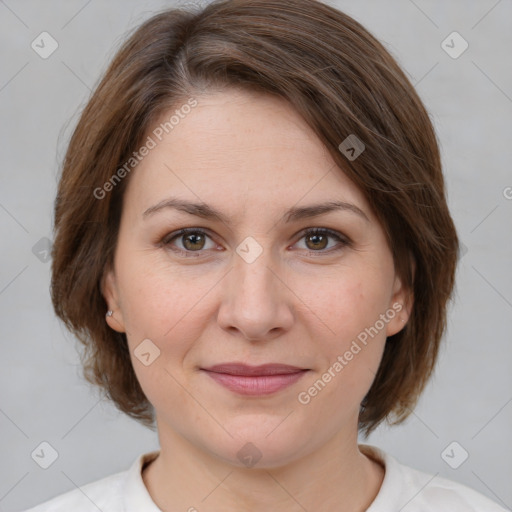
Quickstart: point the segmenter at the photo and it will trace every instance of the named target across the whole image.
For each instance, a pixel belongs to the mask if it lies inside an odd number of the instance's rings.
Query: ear
[[[102,294],[107,304],[108,309],[113,312],[111,316],[105,316],[105,319],[108,325],[114,330],[121,333],[126,332],[122,312],[122,308],[120,307],[119,294],[117,286],[115,274],[113,268],[107,267],[101,279],[100,286]]]
[[[391,336],[402,330],[405,326],[411,314],[414,301],[413,291],[404,286],[399,276],[395,274],[395,279],[393,289],[393,295],[389,305],[388,313],[385,314],[391,319],[387,324],[386,331],[386,336]]]

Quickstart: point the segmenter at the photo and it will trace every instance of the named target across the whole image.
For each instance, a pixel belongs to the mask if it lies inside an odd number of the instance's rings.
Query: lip
[[[200,368],[209,376],[218,383],[233,392],[243,395],[268,395],[284,389],[290,386],[299,380],[309,370],[293,366],[281,364],[267,364],[256,366],[252,366],[239,363],[225,363],[206,368]]]

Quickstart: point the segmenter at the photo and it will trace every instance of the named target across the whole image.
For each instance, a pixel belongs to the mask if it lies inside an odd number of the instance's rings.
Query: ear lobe
[[[108,325],[114,330],[121,333],[125,333],[125,329],[123,317],[121,309],[119,305],[119,296],[114,273],[113,268],[107,268],[101,278],[100,285],[101,292],[107,304],[108,310],[112,311],[112,315],[107,315],[107,311],[105,311],[105,319]]]

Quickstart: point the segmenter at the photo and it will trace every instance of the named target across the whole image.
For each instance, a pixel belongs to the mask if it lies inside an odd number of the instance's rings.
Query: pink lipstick
[[[201,368],[215,381],[233,392],[244,395],[266,395],[274,393],[283,389],[291,385],[300,379],[308,370],[294,366],[279,364],[267,364],[256,366],[251,366],[240,363],[225,363],[205,368]]]

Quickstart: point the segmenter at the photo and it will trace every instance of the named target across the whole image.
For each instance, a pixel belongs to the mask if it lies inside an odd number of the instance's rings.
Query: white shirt
[[[381,462],[385,468],[385,476],[378,494],[366,512],[506,512],[506,510],[478,492],[460,483],[422,472],[402,464],[396,459],[375,446],[360,444],[359,449],[371,458]],[[162,512],[153,501],[146,488],[141,475],[143,466],[155,458],[159,452],[155,451],[139,456],[127,471],[114,474],[58,496],[25,512],[28,512],[109,512]],[[191,511],[195,505],[197,510],[201,510],[200,503],[191,503]]]

